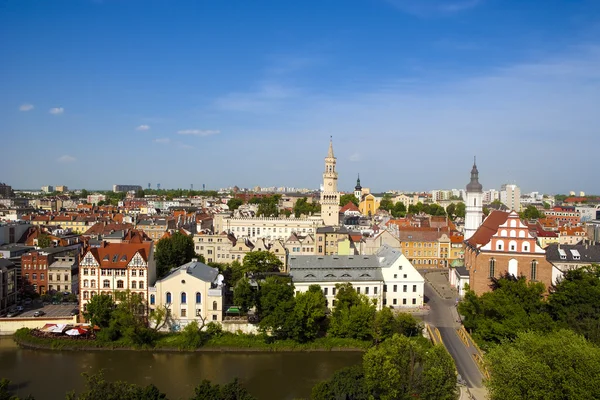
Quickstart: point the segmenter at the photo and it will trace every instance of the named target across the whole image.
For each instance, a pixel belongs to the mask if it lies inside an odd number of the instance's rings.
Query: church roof
[[[478,178],[478,170],[475,161],[474,162],[473,167],[471,171],[471,179],[470,183],[466,186],[467,192],[482,192],[482,185],[479,183]]]
[[[494,234],[496,234],[500,226],[506,222],[510,213],[501,211],[492,211],[476,231],[466,242],[475,247],[486,245],[488,243],[489,243]]]

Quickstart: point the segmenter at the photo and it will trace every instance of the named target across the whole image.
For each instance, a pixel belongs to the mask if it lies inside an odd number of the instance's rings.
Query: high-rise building
[[[336,169],[336,159],[334,155],[332,141],[330,140],[329,148],[327,157],[325,159],[325,170],[323,174],[323,190],[321,193],[321,215],[325,225],[328,226],[335,226],[339,225],[339,212],[340,208],[339,204],[340,200],[340,194],[337,189],[337,183],[338,175]]]
[[[56,186],[55,189],[56,192],[62,192],[60,193],[68,192],[68,187],[63,185],[59,185],[61,186]]]
[[[45,193],[49,193],[54,192],[54,187],[50,185],[46,186],[42,186],[41,188],[41,191]]]
[[[518,212],[520,211],[520,189],[517,185],[513,184],[504,184],[501,188],[500,197],[500,201],[507,206],[508,210],[514,210]]]
[[[116,184],[118,185],[113,185],[113,192],[117,193],[118,192],[140,191],[143,188],[139,185],[120,185]]]
[[[14,194],[11,186],[0,182],[0,198],[9,198],[14,197]]]
[[[464,238],[466,241],[472,236],[479,227],[483,220],[483,195],[482,186],[479,182],[478,177],[478,171],[475,160],[471,172],[471,181],[466,187],[466,206]]]

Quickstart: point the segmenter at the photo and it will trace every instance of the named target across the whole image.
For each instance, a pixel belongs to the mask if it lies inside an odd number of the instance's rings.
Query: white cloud
[[[137,127],[136,126],[136,130],[141,131],[146,131],[150,129],[150,126],[148,125],[142,124],[144,125],[141,125]]]
[[[218,109],[228,111],[234,111],[256,113],[272,113],[278,110],[285,102],[290,100],[299,96],[300,90],[277,83],[269,82],[264,82],[258,86],[257,90],[245,92],[235,92],[227,94],[216,99],[215,104]]]
[[[49,113],[55,115],[59,115],[64,113],[64,108],[60,107],[54,107],[56,108],[51,108],[49,111]]]
[[[177,132],[178,134],[183,135],[188,135],[204,137],[207,136],[219,134],[221,132],[218,130],[206,130],[192,129],[188,129],[186,130],[181,130]]]
[[[153,140],[154,143],[164,144],[168,144],[172,141],[168,138],[158,138]]]
[[[35,108],[34,107],[32,104],[24,103],[26,104],[22,104],[19,108],[20,111],[29,111]]]
[[[438,14],[450,14],[455,13],[473,8],[479,5],[484,0],[385,0],[401,11],[420,16],[428,16]]]
[[[63,163],[71,163],[76,161],[77,160],[75,157],[68,155],[63,155],[57,159],[58,162]]]
[[[348,159],[352,162],[357,162],[362,160],[362,158],[361,154],[357,153],[353,153]]]

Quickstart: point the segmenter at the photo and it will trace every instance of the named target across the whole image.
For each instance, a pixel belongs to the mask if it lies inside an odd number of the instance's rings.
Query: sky
[[[600,0],[127,0],[0,0],[0,180],[17,188],[39,189],[42,185],[66,185],[71,188],[110,189],[115,184],[160,185],[164,188],[202,188],[278,186],[319,188],[330,136],[333,140],[341,191],[352,191],[359,173],[362,185],[375,191],[394,190],[417,191],[466,187],[475,155],[484,189],[499,188],[504,183],[516,183],[525,192],[564,193],[572,190],[600,194],[597,159],[600,143]]]

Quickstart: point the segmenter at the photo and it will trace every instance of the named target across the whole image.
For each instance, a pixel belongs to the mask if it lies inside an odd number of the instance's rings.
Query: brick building
[[[74,245],[76,246],[48,248],[29,252],[21,256],[21,265],[22,283],[25,288],[30,288],[34,291],[40,294],[45,294],[48,290],[49,266],[55,262],[59,257],[68,256],[76,258],[79,257],[79,245]]]
[[[520,219],[516,212],[493,211],[484,221],[471,238],[466,241],[465,258],[465,266],[469,272],[469,283],[472,290],[479,295],[490,290],[491,278],[498,278],[507,273],[516,277],[525,276],[528,281],[536,281],[543,282],[546,288],[552,284],[552,265],[546,260],[545,251],[536,243],[536,239],[531,235],[527,226]]]

